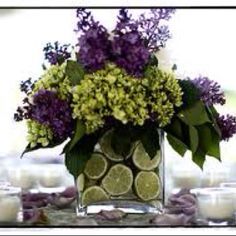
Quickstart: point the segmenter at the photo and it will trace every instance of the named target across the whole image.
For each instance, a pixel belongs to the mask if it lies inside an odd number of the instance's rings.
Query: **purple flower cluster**
[[[235,117],[231,115],[227,114],[226,116],[223,115],[218,117],[217,120],[218,125],[221,131],[221,140],[223,140],[228,141],[235,133],[236,135],[236,117]]]
[[[164,47],[166,41],[171,37],[167,26],[161,24],[163,23],[161,22],[169,20],[174,11],[173,9],[152,9],[150,12],[150,16],[147,17],[143,14],[135,21],[129,13],[127,9],[123,8],[119,12],[117,24],[113,32],[114,34],[113,40],[109,39],[109,35],[106,29],[95,20],[90,12],[84,9],[77,9],[77,16],[79,20],[76,31],[80,33],[79,42],[79,48],[78,59],[88,71],[94,71],[103,67],[107,61],[112,61],[124,69],[130,74],[136,76],[141,76],[150,58],[151,53],[158,50],[160,47]]]
[[[45,54],[45,59],[52,65],[61,64],[67,59],[71,57],[71,52],[68,51],[68,47],[71,45],[65,45],[67,44],[61,45],[57,42],[55,42],[53,46],[51,43],[47,43],[43,50]]]
[[[32,82],[32,78],[30,78],[26,80],[21,82],[20,85],[20,91],[23,92],[28,95],[33,90],[34,86],[34,82]]]
[[[212,80],[210,80],[206,77],[198,77],[200,78],[196,78],[193,80],[192,81],[194,84],[199,90],[202,101],[208,106],[210,106],[214,104],[219,104],[224,105],[225,103],[225,97],[224,93],[221,89],[221,86],[216,82]]]
[[[132,31],[134,32],[129,32],[123,35],[115,37],[112,44],[113,59],[115,63],[119,66],[123,68],[130,74],[138,77],[142,75],[145,68],[145,66],[148,62],[150,57],[150,53],[147,47],[145,47],[144,42],[141,38],[141,37],[138,31]]]
[[[77,9],[77,17],[80,19],[77,25],[78,29],[77,32],[83,31],[79,39],[79,44],[78,42],[79,48],[78,59],[81,64],[89,71],[94,71],[100,69],[104,66],[106,61],[109,59],[110,55],[111,43],[109,39],[109,35],[107,31],[103,26],[98,23],[100,22],[95,22],[90,12],[83,9]]]
[[[158,8],[156,9],[151,9],[150,14],[149,16],[145,16],[145,14],[141,14],[138,20],[137,19],[137,23],[139,26],[139,30],[142,34],[142,35],[145,40],[150,51],[157,51],[162,47],[164,47],[167,40],[171,38],[170,32],[167,25],[162,25],[163,21],[168,21],[175,12],[175,9],[169,8]]]
[[[70,136],[72,132],[72,112],[70,106],[67,101],[59,99],[56,93],[51,91],[45,90],[39,90],[33,97],[31,102],[27,97],[23,102],[26,105],[21,108],[20,106],[17,110],[17,112],[15,115],[15,120],[19,121],[25,119],[31,119],[36,121],[51,128],[52,131],[56,140],[64,140]]]

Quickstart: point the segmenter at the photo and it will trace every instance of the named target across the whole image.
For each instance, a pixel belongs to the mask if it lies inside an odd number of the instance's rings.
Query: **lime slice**
[[[114,196],[117,196],[125,194],[131,189],[133,181],[133,175],[131,169],[126,166],[122,164],[117,164],[112,167],[111,168],[108,173],[103,179],[102,181],[102,185],[106,191],[110,194]]]
[[[79,191],[83,191],[84,190],[85,178],[85,177],[83,173],[79,175],[76,182],[77,186],[77,190]]]
[[[101,178],[105,173],[108,167],[108,163],[106,159],[102,154],[98,153],[93,153],[91,157],[87,162],[84,171],[85,175],[90,179],[96,180]]]
[[[160,150],[158,150],[154,158],[151,159],[147,152],[146,152],[142,143],[140,142],[135,149],[132,159],[134,164],[138,169],[143,170],[149,171],[155,169],[159,164],[161,160],[161,155]]]
[[[136,192],[139,198],[143,200],[144,201],[149,201],[154,199],[158,197],[160,193],[160,187],[161,185],[159,177],[153,172],[152,172],[143,171],[139,172],[135,179],[134,183]]]
[[[88,205],[92,203],[96,203],[102,201],[108,200],[109,198],[108,194],[100,187],[98,186],[92,186],[85,190],[83,194],[82,195],[82,203],[84,206]]]
[[[103,136],[100,141],[100,147],[102,151],[108,159],[113,160],[111,161],[119,162],[124,160],[124,157],[116,153],[113,149],[111,145],[111,139],[113,132],[113,130],[108,130]]]
[[[97,180],[92,180],[87,178],[86,177],[85,182],[84,188],[86,189],[92,186],[98,185],[97,182]]]

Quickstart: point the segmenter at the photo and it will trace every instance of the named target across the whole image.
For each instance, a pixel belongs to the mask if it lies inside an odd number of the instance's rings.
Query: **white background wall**
[[[76,25],[75,10],[0,10],[0,87],[0,156],[17,156],[21,152],[26,144],[26,131],[23,123],[15,123],[13,120],[13,114],[21,99],[21,95],[18,88],[21,80],[25,80],[29,77],[38,78],[42,72],[41,65],[43,62],[43,54],[42,49],[47,42],[52,42],[56,41],[75,44],[77,37],[73,30]],[[236,28],[233,26],[236,21],[236,10],[206,10],[208,9],[199,10],[179,9],[170,22],[170,27],[173,37],[167,44],[167,59],[178,65],[178,74],[191,76],[206,75],[222,84],[225,89],[236,91],[236,77],[235,73],[236,63],[235,57],[236,53]],[[115,20],[114,16],[118,10],[93,10],[95,17],[110,29],[115,25]],[[236,139],[234,138],[231,143],[224,144],[222,154],[223,160],[236,160],[236,154],[234,150]],[[39,156],[40,155],[55,155],[59,153],[59,149],[49,151],[39,151],[31,155]],[[234,112],[236,115],[236,106],[229,104],[224,107],[223,112]],[[133,13],[143,12],[143,10],[132,10]],[[228,100],[232,100],[231,96]],[[170,154],[174,156],[174,152]]]

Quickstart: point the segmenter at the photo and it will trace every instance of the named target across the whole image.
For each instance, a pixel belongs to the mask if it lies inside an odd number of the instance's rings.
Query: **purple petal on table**
[[[27,193],[22,195],[22,200],[25,201],[37,201],[47,199],[47,197],[50,195],[46,193]]]
[[[67,197],[63,197],[59,195],[55,195],[48,198],[48,202],[53,206],[57,207],[59,209],[67,208],[75,201],[76,197],[69,198]]]
[[[37,207],[38,208],[45,207],[49,204],[48,203],[47,199],[43,199],[45,200],[30,201],[26,200],[28,201],[23,201],[23,209],[29,209]]]
[[[150,223],[157,225],[163,225],[161,226],[168,225],[173,225],[171,226],[180,225],[185,225],[190,223],[192,219],[192,217],[187,216],[183,214],[176,215],[170,214],[164,214],[160,215],[156,215],[152,220],[151,218]]]
[[[34,208],[34,209],[23,211],[23,218],[24,222],[31,224],[39,224],[44,225],[49,223],[49,219],[48,218],[45,214],[43,210]]]
[[[118,209],[113,210],[109,211],[103,210],[96,214],[95,218],[101,220],[106,220],[115,221],[120,220],[127,215],[126,213]]]
[[[189,215],[194,215],[196,213],[197,209],[196,205],[194,205],[188,208],[183,208],[183,210],[182,210],[184,214]]]
[[[73,186],[71,186],[67,188],[60,194],[62,197],[68,198],[72,198],[76,196],[76,192],[77,192],[75,187]]]
[[[196,204],[196,198],[191,194],[185,194],[179,197],[179,199],[181,199],[182,201],[182,199],[190,203],[195,204]]]

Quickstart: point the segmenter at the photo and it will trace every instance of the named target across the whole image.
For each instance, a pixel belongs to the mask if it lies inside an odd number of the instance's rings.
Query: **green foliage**
[[[188,148],[185,143],[184,143],[179,139],[172,135],[168,133],[167,135],[167,139],[169,143],[172,147],[179,155],[184,156],[184,155],[188,149]]]
[[[150,158],[154,158],[156,154],[157,150],[161,149],[160,148],[159,138],[159,134],[157,128],[152,126],[150,126],[146,128],[148,129],[144,129],[144,131],[141,137],[141,141],[146,152],[147,152],[150,157]]]
[[[186,80],[180,80],[178,81],[181,88],[183,92],[183,96],[182,99],[183,103],[182,108],[190,107],[191,106],[195,104],[200,98],[200,94],[198,89],[190,80],[184,79]]]
[[[84,70],[83,68],[78,62],[69,60],[68,59],[65,70],[66,74],[68,77],[72,85],[76,85],[80,83],[79,82],[84,78]]]
[[[202,102],[198,101],[190,107],[184,108],[176,114],[172,120],[171,124],[164,128],[167,134],[167,139],[169,143],[176,152],[183,156],[188,149],[192,152],[192,158],[194,162],[202,168],[207,154],[220,160],[220,149],[219,145],[220,141],[220,135],[215,124],[215,117],[213,114],[216,110],[212,107],[213,108],[206,107]]]
[[[201,125],[207,122],[211,122],[208,116],[205,105],[204,104],[202,101],[197,101],[197,102],[193,104],[193,106],[186,108],[182,109],[177,115],[185,124],[194,126],[197,125]]]
[[[84,135],[76,144],[71,150],[66,150],[65,157],[65,164],[69,172],[76,178],[82,173],[87,162],[93,153],[94,147],[98,141],[99,137],[98,133],[94,133],[89,135]]]
[[[84,135],[86,130],[85,125],[79,120],[77,120],[75,130],[68,147],[68,151],[70,151]]]
[[[111,141],[111,145],[114,151],[118,154],[125,157],[126,156],[129,154],[132,147],[132,139],[130,131],[127,127],[123,126],[118,126],[120,127],[116,127],[112,133]]]

